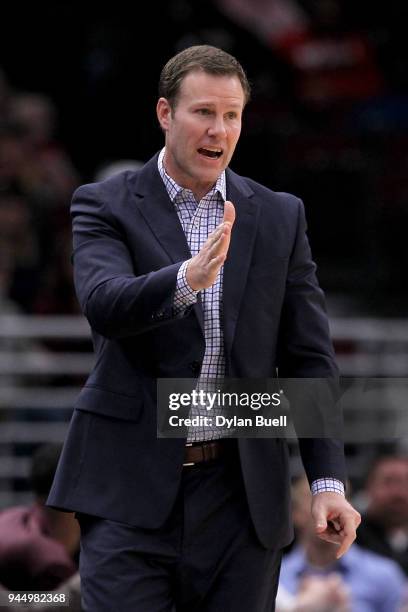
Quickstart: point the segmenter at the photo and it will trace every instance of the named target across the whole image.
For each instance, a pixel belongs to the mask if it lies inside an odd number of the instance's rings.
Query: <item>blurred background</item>
[[[155,115],[158,76],[165,61],[187,46],[205,43],[221,47],[236,56],[245,67],[253,87],[253,99],[245,111],[242,135],[231,168],[278,191],[289,191],[304,199],[309,226],[309,234],[321,284],[327,295],[330,322],[342,375],[358,377],[408,377],[408,326],[406,322],[408,250],[406,246],[408,211],[408,40],[406,36],[408,5],[404,0],[374,3],[364,0],[171,0],[134,6],[132,13],[120,0],[111,6],[59,2],[45,6],[9,4],[2,18],[0,44],[0,509],[32,500],[29,477],[31,455],[44,441],[62,442],[76,395],[93,363],[89,329],[79,310],[72,284],[69,206],[72,192],[80,183],[96,181],[124,168],[135,168],[150,158],[164,143]],[[347,445],[351,484],[357,496],[372,461],[385,449],[400,453],[407,451],[407,439],[396,432],[392,439]],[[387,404],[381,400],[376,418],[386,419]],[[295,447],[293,453],[294,476],[301,471]]]
[[[401,0],[378,2],[342,0],[174,0],[145,4],[134,18],[121,2],[96,9],[62,1],[48,8],[9,6],[2,26],[0,103],[1,131],[1,184],[13,184],[7,197],[19,198],[8,224],[32,226],[31,243],[19,257],[19,277],[14,277],[9,295],[27,311],[69,312],[75,308],[68,295],[55,296],[55,268],[63,263],[48,262],[57,242],[59,258],[67,222],[66,212],[70,194],[76,183],[92,181],[101,167],[121,159],[148,160],[163,143],[155,116],[158,76],[163,63],[179,50],[194,43],[210,43],[232,52],[245,65],[253,86],[253,100],[246,113],[242,138],[232,168],[277,190],[290,190],[304,199],[308,215],[310,236],[325,291],[352,304],[353,314],[405,316],[405,273],[408,257],[404,242],[407,208],[408,73],[406,66],[408,6]],[[4,194],[0,214],[5,214]]]
[[[236,56],[245,67],[253,88],[253,99],[245,111],[243,131],[231,168],[276,190],[293,192],[305,202],[310,238],[321,284],[326,293],[330,322],[341,373],[346,377],[408,379],[408,325],[406,321],[408,251],[405,238],[408,218],[408,42],[406,35],[408,4],[403,0],[376,3],[362,0],[174,0],[136,5],[132,12],[120,0],[113,6],[60,2],[46,6],[9,4],[3,12],[0,41],[0,541],[0,569],[6,567],[18,534],[27,539],[27,531],[9,530],[12,522],[31,520],[59,544],[48,559],[59,558],[58,575],[45,572],[41,579],[61,580],[72,574],[77,564],[77,534],[46,510],[33,482],[33,469],[52,474],[77,394],[93,364],[89,327],[78,309],[72,282],[69,205],[73,191],[79,184],[99,180],[125,168],[138,168],[164,144],[155,115],[159,72],[167,59],[190,44],[215,44]],[[367,517],[364,545],[393,559],[405,573],[408,569],[408,430],[386,427],[391,409],[404,410],[407,393],[403,382],[398,394],[374,392],[358,425],[359,436],[346,444],[352,500]],[[343,583],[307,583],[300,595],[309,597],[313,612],[324,599],[332,611],[349,597]],[[291,442],[293,478],[303,476],[296,444]],[[376,583],[376,573],[358,577],[357,584]],[[19,568],[12,576],[20,576],[24,587],[27,575]],[[394,567],[394,594],[401,581]],[[356,419],[355,407],[345,405],[347,411]],[[294,586],[283,572],[283,586]],[[389,602],[383,609],[394,610]]]

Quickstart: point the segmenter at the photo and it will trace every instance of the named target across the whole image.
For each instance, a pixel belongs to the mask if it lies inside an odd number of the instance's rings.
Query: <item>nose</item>
[[[226,135],[226,128],[224,118],[221,116],[215,116],[212,121],[210,126],[208,128],[208,135],[211,136],[220,136],[222,137]]]

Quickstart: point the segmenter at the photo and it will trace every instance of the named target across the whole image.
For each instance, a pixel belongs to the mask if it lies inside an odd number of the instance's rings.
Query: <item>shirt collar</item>
[[[158,159],[158,167],[159,173],[163,181],[169,196],[172,202],[176,203],[177,196],[184,191],[184,188],[177,184],[172,177],[168,175],[164,167],[163,160],[165,152],[165,146],[160,152]],[[223,171],[218,178],[215,184],[204,197],[212,196],[216,193],[219,193],[224,201],[226,200],[226,182],[225,171]]]

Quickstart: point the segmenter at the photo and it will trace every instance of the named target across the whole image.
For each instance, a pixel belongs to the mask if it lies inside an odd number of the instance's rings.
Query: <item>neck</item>
[[[183,188],[191,191],[197,203],[199,203],[204,196],[215,186],[216,182],[204,184],[204,183],[197,184],[192,186],[188,179],[184,180],[180,177],[174,176],[174,174],[171,170],[169,171],[168,165],[166,157],[166,149],[162,161],[162,162],[165,173],[179,186]]]

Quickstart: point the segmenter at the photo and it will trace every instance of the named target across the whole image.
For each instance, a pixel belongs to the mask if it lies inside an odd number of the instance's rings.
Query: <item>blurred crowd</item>
[[[5,74],[0,72],[0,314],[17,312],[33,314],[79,314],[80,310],[74,293],[70,256],[72,243],[69,207],[73,192],[82,180],[63,144],[55,137],[58,130],[58,111],[52,100],[46,94],[16,91],[8,84]],[[142,164],[138,160],[124,159],[102,164],[96,168],[93,180],[104,180],[114,173],[126,170],[139,168]]]
[[[73,514],[60,512],[44,506],[53,479],[62,446],[55,443],[47,443],[38,446],[32,454],[29,482],[33,497],[32,504],[11,507],[0,512],[0,607],[6,608],[8,595],[14,591],[35,591],[52,592],[59,595],[64,594],[69,602],[63,609],[75,612],[80,611],[80,581],[78,572],[79,552],[79,526]],[[48,602],[27,606],[25,600],[10,602],[8,610],[34,609],[38,610],[61,610],[60,605],[53,606]]]
[[[283,558],[277,612],[405,612],[408,608],[408,455],[388,454],[377,457],[370,467],[362,490],[358,492],[349,489],[349,495],[362,514],[362,522],[357,534],[357,540],[343,557],[337,560],[335,556],[337,546],[317,538],[310,514],[311,493],[305,477],[297,478],[292,490],[293,517],[296,533],[295,543]]]
[[[79,183],[79,176],[63,146],[55,137],[57,125],[57,110],[49,97],[43,94],[14,91],[7,82],[5,75],[0,74],[0,311],[4,313],[16,310],[25,313],[43,314],[76,313],[78,309],[73,295],[69,253],[71,240],[70,235],[69,202],[73,191]]]
[[[405,316],[405,282],[399,271],[408,264],[402,227],[406,225],[408,209],[408,72],[400,63],[407,50],[407,40],[400,27],[408,7],[402,2],[394,0],[388,5],[334,0],[257,0],[249,3],[244,0],[216,0],[221,10],[267,48],[273,61],[267,67],[261,63],[254,73],[256,100],[249,111],[254,129],[250,141],[264,157],[266,163],[258,170],[261,181],[272,187],[294,192],[304,198],[314,254],[319,266],[320,278],[326,290],[354,298],[353,306],[345,314]]]
[[[7,236],[2,237],[2,285],[15,302],[27,312],[75,312],[77,307],[70,286],[68,206],[72,192],[79,182],[92,182],[107,160],[147,160],[163,143],[154,114],[157,82],[162,61],[187,45],[205,43],[217,45],[236,55],[247,69],[253,88],[253,99],[245,114],[243,134],[232,165],[241,174],[252,176],[273,189],[293,192],[304,199],[309,225],[309,232],[322,283],[326,290],[357,298],[350,312],[404,316],[404,271],[408,261],[403,232],[408,214],[408,73],[402,59],[408,50],[404,28],[408,10],[403,0],[393,0],[386,10],[365,0],[357,3],[346,0],[196,0],[193,9],[190,0],[173,0],[162,4],[158,21],[156,5],[145,5],[138,26],[155,31],[162,44],[146,47],[140,36],[134,36],[134,24],[120,13],[84,11],[80,16],[64,1],[64,24],[51,41],[59,64],[51,60],[48,21],[54,18],[53,9],[45,9],[40,21],[34,7],[28,10],[27,22],[37,18],[37,28],[23,33],[32,52],[20,66],[19,53],[13,53],[14,38],[6,31],[4,40],[10,47],[0,78],[0,149],[1,223]],[[71,31],[76,31],[76,48],[72,49]],[[13,82],[26,83],[28,94]],[[10,241],[17,247],[11,255]]]

